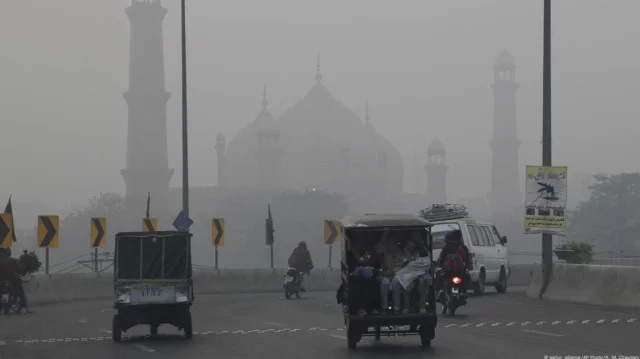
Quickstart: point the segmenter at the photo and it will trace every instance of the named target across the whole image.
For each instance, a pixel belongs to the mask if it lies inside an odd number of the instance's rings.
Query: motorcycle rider
[[[292,252],[288,259],[288,263],[289,267],[296,269],[299,274],[298,280],[300,281],[300,287],[302,291],[305,291],[304,284],[304,276],[299,275],[303,273],[308,275],[313,268],[314,268],[309,250],[305,241],[301,241],[298,245]]]
[[[12,257],[12,253],[11,248],[5,248],[5,255],[11,259],[16,262],[18,270],[16,274],[12,283],[13,290],[15,295],[19,298],[23,308],[24,308],[27,313],[33,313],[27,306],[27,300],[26,295],[24,290],[21,276],[25,274],[24,267],[20,260]]]
[[[0,248],[0,295],[8,294],[9,287],[4,283],[13,283],[14,279],[19,273],[19,268],[17,262],[12,258],[7,255],[7,248]]]
[[[444,284],[445,279],[455,276],[462,278],[462,293],[466,293],[466,289],[468,281],[468,271],[472,269],[471,267],[472,263],[469,250],[464,244],[462,240],[462,234],[460,230],[455,230],[448,233],[445,238],[445,244],[440,253],[437,264],[443,272],[438,281],[438,285],[439,291],[438,298],[441,298],[444,293]]]

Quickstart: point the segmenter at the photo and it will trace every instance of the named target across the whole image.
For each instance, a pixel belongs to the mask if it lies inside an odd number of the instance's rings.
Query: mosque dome
[[[434,138],[429,144],[427,148],[427,153],[429,154],[433,154],[437,155],[446,153],[444,144],[437,138]]]
[[[515,60],[513,56],[508,52],[504,49],[497,57],[495,61],[495,67],[514,67],[515,65]]]
[[[321,81],[322,77],[318,68],[315,85],[310,89],[306,96],[283,114],[279,119],[280,127],[288,133],[295,151],[291,153],[290,162],[291,171],[295,174],[297,188],[304,188],[318,185],[321,189],[363,197],[369,197],[383,193],[400,193],[402,189],[404,170],[402,157],[395,147],[375,130],[370,124],[366,124],[350,109],[334,98]]]

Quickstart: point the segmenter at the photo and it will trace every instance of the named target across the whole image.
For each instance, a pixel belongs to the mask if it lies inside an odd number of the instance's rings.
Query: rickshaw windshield
[[[347,259],[346,263],[350,270],[354,268],[359,258],[367,252],[377,258],[376,254],[384,256],[391,248],[396,246],[406,251],[410,258],[425,257],[430,257],[431,253],[430,242],[427,230],[423,227],[398,227],[396,228],[354,228],[345,230]]]

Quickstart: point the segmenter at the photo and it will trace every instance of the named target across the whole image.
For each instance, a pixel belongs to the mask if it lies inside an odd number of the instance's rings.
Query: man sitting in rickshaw
[[[401,310],[400,306],[402,294],[402,288],[397,277],[395,276],[397,271],[406,265],[412,258],[410,250],[407,246],[408,242],[407,238],[400,233],[395,233],[391,235],[386,233],[376,247],[376,252],[383,256],[382,267],[382,271],[380,277],[381,309],[386,312],[389,309],[388,302],[389,291],[391,290],[393,303],[393,313],[398,314],[404,313],[409,309],[405,307]]]

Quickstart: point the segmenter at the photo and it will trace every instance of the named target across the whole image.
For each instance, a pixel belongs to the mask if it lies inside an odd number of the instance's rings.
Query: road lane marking
[[[331,337],[337,339],[343,340],[347,340],[347,337],[345,336],[339,335],[335,335],[331,334],[333,335],[328,335]]]
[[[551,336],[556,337],[562,337],[565,335],[553,333],[534,330],[532,330],[522,329],[521,331],[535,334]]]
[[[85,324],[89,321],[85,318],[81,318],[83,319],[79,319],[78,322],[84,324]]]
[[[142,344],[134,343],[133,346],[142,351],[147,352],[155,352],[155,350],[146,346]]]

